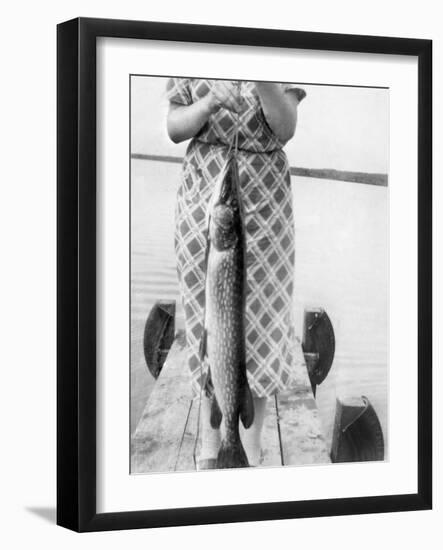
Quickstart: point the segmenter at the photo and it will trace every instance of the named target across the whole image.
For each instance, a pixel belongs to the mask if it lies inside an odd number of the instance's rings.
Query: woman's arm
[[[212,114],[222,107],[226,108],[234,112],[240,112],[242,105],[241,98],[238,91],[230,81],[218,81],[212,85],[211,90],[201,99],[189,105],[184,105],[172,102],[170,104],[167,120],[167,129],[169,137],[176,143],[189,139],[195,136],[208,120],[211,114]]]
[[[285,143],[291,139],[294,135],[297,121],[297,108],[299,101],[297,94],[290,92],[286,93],[279,84],[275,83],[261,82],[256,82],[256,87],[264,114],[267,122],[279,140]]]
[[[190,105],[182,105],[177,103],[171,102],[169,108],[167,119],[167,129],[170,139],[175,143],[179,143],[195,136],[208,120],[213,111],[210,94],[208,94],[198,101]]]

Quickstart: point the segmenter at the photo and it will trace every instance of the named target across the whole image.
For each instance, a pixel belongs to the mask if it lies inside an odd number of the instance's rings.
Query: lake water
[[[326,436],[330,441],[337,395],[365,395],[370,399],[380,419],[386,442],[388,413],[387,392],[388,370],[388,229],[388,188],[311,178],[292,177],[296,226],[295,307],[299,335],[301,335],[303,310],[305,306],[321,306],[326,310],[333,323],[336,339],[336,355],[329,376],[317,391],[317,401]],[[180,164],[132,159],[131,220],[132,271],[131,290],[131,431],[135,429],[148,399],[154,383],[144,361],[142,343],[144,324],[154,302],[159,299],[175,299],[177,304],[177,328],[183,328],[184,322],[179,296],[173,245],[174,205],[180,170]]]

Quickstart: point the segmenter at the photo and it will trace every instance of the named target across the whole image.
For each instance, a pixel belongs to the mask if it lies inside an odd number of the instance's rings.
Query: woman
[[[206,367],[200,363],[199,348],[203,325],[205,290],[206,210],[214,185],[236,133],[238,146],[237,162],[245,217],[247,280],[245,318],[247,374],[254,400],[255,415],[253,424],[242,437],[249,464],[253,466],[259,465],[261,453],[260,440],[267,398],[290,385],[295,359],[294,349],[293,304],[294,236],[292,195],[288,160],[282,148],[294,134],[297,120],[297,106],[306,93],[293,85],[263,82],[249,82],[170,78],[167,85],[167,93],[170,102],[167,123],[168,135],[176,143],[191,139],[183,163],[181,183],[177,196],[175,242],[179,279],[185,315],[188,362],[191,373],[194,392],[199,394],[206,377]],[[220,432],[211,428],[209,400],[203,396],[201,409],[202,439],[198,465],[199,469],[214,468],[220,443]]]

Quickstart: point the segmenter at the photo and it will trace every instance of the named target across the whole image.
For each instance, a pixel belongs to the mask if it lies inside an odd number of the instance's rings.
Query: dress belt
[[[221,151],[225,150],[229,150],[231,144],[220,143],[216,143],[206,142],[198,139],[194,139],[193,146],[199,145],[202,146],[206,146],[210,148],[220,149]],[[283,152],[283,148],[276,148],[271,150],[261,151],[245,149],[238,145],[237,152],[245,154],[270,154],[278,152]]]

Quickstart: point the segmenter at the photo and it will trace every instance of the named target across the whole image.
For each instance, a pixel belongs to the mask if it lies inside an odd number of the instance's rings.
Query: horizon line
[[[290,171],[291,176],[308,177],[318,179],[326,179],[384,187],[388,187],[388,175],[383,173],[374,173],[368,172],[340,170],[329,168],[310,168],[291,166]],[[132,160],[145,160],[176,163],[182,163],[183,157],[167,155],[161,155],[137,153],[130,154]]]

